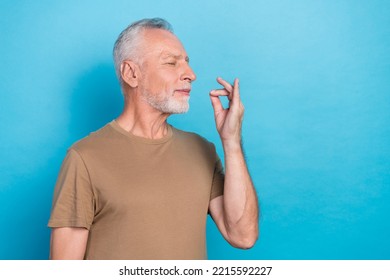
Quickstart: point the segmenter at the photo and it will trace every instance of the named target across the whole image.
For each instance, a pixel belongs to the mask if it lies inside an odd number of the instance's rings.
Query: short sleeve
[[[74,149],[70,149],[67,154],[62,164],[60,172],[56,183],[53,200],[51,214],[48,226],[53,228],[58,227],[81,227],[89,229],[92,224],[94,213],[94,199],[89,174],[84,162],[80,155]]]
[[[220,159],[217,154],[217,159],[215,165],[213,177],[212,188],[211,190],[210,201],[215,198],[219,196],[223,195],[224,185],[224,170]]]

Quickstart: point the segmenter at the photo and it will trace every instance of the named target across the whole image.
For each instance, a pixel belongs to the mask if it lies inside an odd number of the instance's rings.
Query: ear
[[[140,70],[137,64],[130,60],[126,60],[122,62],[121,67],[121,75],[123,82],[127,84],[131,87],[134,88],[138,86],[138,80],[140,76]]]

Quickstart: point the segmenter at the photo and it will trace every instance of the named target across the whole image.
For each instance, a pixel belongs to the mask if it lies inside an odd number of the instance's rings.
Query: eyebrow
[[[165,53],[167,54],[163,54],[162,57],[164,59],[174,57],[172,58],[179,59],[180,59],[184,56],[180,55],[175,55],[171,53]],[[189,62],[190,60],[188,56],[187,56],[184,58],[186,62]]]

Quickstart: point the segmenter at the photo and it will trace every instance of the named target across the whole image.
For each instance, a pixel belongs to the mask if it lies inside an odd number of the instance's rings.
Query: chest
[[[119,152],[114,152],[96,159],[97,168],[90,174],[95,198],[95,216],[102,213],[129,214],[144,214],[149,212],[152,216],[161,213],[180,211],[197,212],[207,212],[211,189],[214,169],[214,162],[200,150],[168,146],[158,146],[145,149],[130,148]]]

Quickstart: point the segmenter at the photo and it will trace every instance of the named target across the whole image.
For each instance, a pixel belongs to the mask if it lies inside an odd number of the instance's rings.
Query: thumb
[[[210,94],[210,99],[215,113],[219,112],[223,110],[223,107],[221,102],[219,98],[220,97],[215,96],[211,96]]]

